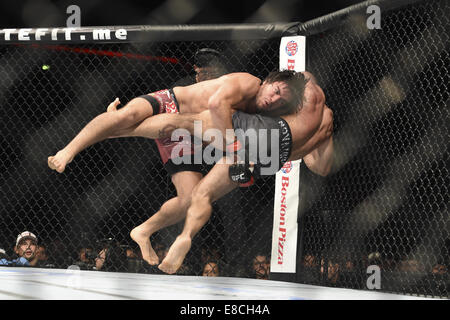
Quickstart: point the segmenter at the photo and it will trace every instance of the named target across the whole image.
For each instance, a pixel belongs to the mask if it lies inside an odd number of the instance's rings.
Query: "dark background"
[[[265,1],[261,0],[243,1],[232,0],[228,1],[185,0],[155,1],[134,0],[122,1],[88,0],[77,1],[69,0],[57,1],[41,0],[0,1],[0,27],[5,28],[44,27],[58,27],[65,26],[67,17],[66,8],[73,3],[81,8],[81,26],[117,25],[131,25],[204,24],[229,23],[254,23],[298,21],[303,22],[335,11],[362,1],[359,0],[273,0]]]

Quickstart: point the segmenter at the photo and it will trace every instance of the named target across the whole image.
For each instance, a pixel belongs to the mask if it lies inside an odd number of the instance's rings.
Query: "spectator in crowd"
[[[319,280],[319,276],[320,274],[318,268],[318,260],[316,256],[310,253],[306,253],[304,257],[302,263],[302,280],[308,283],[316,284]]]
[[[167,255],[168,249],[167,247],[160,243],[155,246],[155,252],[157,255],[159,259],[159,261],[162,261],[165,257]]]
[[[434,275],[448,275],[449,260],[450,244],[450,238],[447,238],[444,242],[444,244],[440,250],[440,253],[436,262],[433,266],[431,272]]]
[[[43,244],[39,244],[38,247],[36,257],[38,260],[44,264],[48,261],[48,256],[46,246]]]
[[[366,269],[363,269],[364,273],[361,272],[360,268],[358,268],[358,263],[352,258],[347,258],[343,264],[340,272],[338,281],[337,281],[336,285],[340,287],[359,289],[362,289],[364,284],[366,284],[367,276]]]
[[[10,259],[7,253],[6,254],[6,250],[2,248],[0,248],[0,266],[5,265],[7,265],[9,260],[10,260]]]
[[[36,258],[37,250],[38,246],[37,245],[38,240],[35,234],[28,231],[24,231],[18,235],[14,249],[15,254],[17,255],[17,258],[12,260],[7,260],[6,257],[0,260],[0,265],[15,266],[35,266],[39,260],[34,258]]]
[[[303,261],[303,266],[310,268],[311,267],[316,267],[317,265],[316,257],[314,255],[310,254],[305,254]]]
[[[143,261],[141,256],[139,252],[138,254],[134,249],[129,246],[124,246],[125,250],[125,253],[127,261],[127,270],[128,272],[137,273],[145,273],[145,269],[143,265]]]
[[[78,249],[78,254],[77,259],[78,259],[74,264],[80,267],[81,270],[91,270],[94,268],[95,264],[95,260],[96,254],[92,246],[88,245],[85,245]]]
[[[327,264],[327,268],[325,271],[325,263],[326,265],[325,259],[321,259],[321,272],[324,276],[326,273],[326,283],[329,285],[336,285],[338,281],[339,277],[340,265],[336,262],[334,262],[330,260],[328,260]]]
[[[106,239],[108,240],[103,243],[103,248],[99,252],[95,260],[95,269],[97,270],[117,272],[127,272],[127,260],[126,251],[117,243],[110,239]]]
[[[202,265],[205,265],[207,262],[212,261],[220,261],[221,259],[221,254],[218,248],[203,247],[201,250],[201,261]]]
[[[215,261],[208,261],[204,266],[202,274],[202,276],[213,277],[218,277],[220,274],[219,264]]]
[[[380,268],[384,265],[383,260],[383,258],[380,252],[376,251],[369,253],[367,260],[368,265],[376,265],[380,267]]]
[[[428,276],[430,282],[434,282],[436,284],[435,288],[434,288],[437,295],[445,296],[446,295],[450,292],[450,281],[448,272],[448,268],[445,264],[441,263],[436,263],[432,268],[430,276]]]
[[[139,259],[140,257],[141,256],[137,253],[136,253],[134,249],[128,246],[126,246],[125,249],[127,259]]]
[[[443,264],[437,263],[439,264],[434,265],[432,269],[432,274],[439,275],[443,275],[447,273],[448,272],[447,267]]]
[[[424,271],[424,267],[423,266],[418,260],[414,259],[408,259],[408,258],[399,262],[398,266],[398,270],[401,272],[410,273],[420,273]]]
[[[41,243],[41,244],[38,245],[37,251],[34,259],[30,262],[31,266],[43,268],[51,268],[55,266],[51,263],[50,263],[46,245],[45,245]]]
[[[270,267],[270,259],[269,255],[261,253],[258,253],[254,258],[252,262],[252,268],[253,276],[257,279],[262,279],[266,280],[269,279]]]
[[[65,244],[60,238],[56,238],[48,245],[47,250],[49,253],[49,259],[50,263],[54,265],[57,268],[66,268],[71,264],[72,260],[72,257],[67,253],[71,251],[67,249]]]

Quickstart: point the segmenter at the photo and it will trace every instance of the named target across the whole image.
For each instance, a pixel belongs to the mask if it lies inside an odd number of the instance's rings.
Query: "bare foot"
[[[107,112],[117,111],[117,107],[120,103],[120,102],[119,98],[116,98],[112,103],[111,102],[107,108]]]
[[[48,165],[52,170],[56,170],[57,172],[62,173],[65,169],[66,165],[70,163],[73,159],[73,157],[70,153],[63,149],[56,153],[56,155],[48,157]]]
[[[162,262],[158,267],[161,270],[166,273],[171,274],[176,273],[183,263],[184,259],[186,255],[190,249],[191,245],[191,238],[178,236],[175,241],[170,248],[166,256]]]
[[[138,226],[133,229],[130,233],[130,237],[139,245],[142,255],[142,257],[145,261],[151,265],[156,265],[159,263],[159,259],[157,255],[151,245],[150,241],[150,237],[145,234],[140,226]]]

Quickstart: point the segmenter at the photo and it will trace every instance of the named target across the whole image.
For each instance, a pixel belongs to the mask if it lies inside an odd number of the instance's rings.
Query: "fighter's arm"
[[[308,83],[304,95],[302,109],[296,114],[293,122],[290,126],[292,134],[295,138],[293,145],[295,146],[295,150],[292,155],[296,159],[302,158],[316,147],[316,144],[311,149],[311,139],[320,128],[323,117],[323,115],[325,104],[325,97],[321,88],[312,83]]]
[[[333,155],[334,149],[332,132],[333,130],[333,115],[331,109],[325,107],[322,122],[320,128],[308,142],[311,146],[318,146],[305,156],[304,155],[303,160],[309,169],[315,173],[324,176],[328,175],[331,170],[331,168],[333,161]]]
[[[306,71],[302,72],[302,73],[308,81],[316,85],[317,85],[317,81],[314,75],[311,73],[307,71]]]
[[[227,145],[234,142],[234,135],[232,121],[232,117],[233,109],[244,109],[246,104],[251,98],[255,96],[260,84],[260,80],[252,75],[246,74],[241,74],[237,75],[229,76],[224,79],[222,84],[219,88],[210,98],[208,102],[208,108],[210,112],[213,127],[221,131],[222,134]]]
[[[232,107],[234,99],[238,99],[242,98],[236,95],[240,95],[237,84],[235,83],[231,83],[228,81],[224,81],[223,85],[211,96],[208,102],[208,108],[210,112],[213,127],[219,130],[224,138],[225,143],[228,144],[234,141],[234,135],[229,129],[233,129],[232,122]],[[220,141],[217,143],[221,143]]]

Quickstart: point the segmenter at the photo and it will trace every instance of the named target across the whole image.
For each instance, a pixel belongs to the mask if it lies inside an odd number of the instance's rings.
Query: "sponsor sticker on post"
[[[306,36],[290,36],[288,37],[282,37],[280,45],[280,70],[293,70],[298,72],[305,71],[306,67],[305,65],[306,59],[305,60],[306,50]]]

